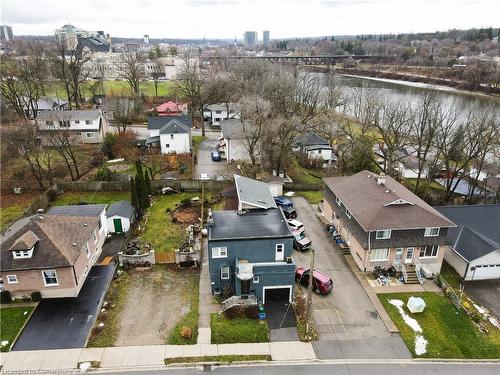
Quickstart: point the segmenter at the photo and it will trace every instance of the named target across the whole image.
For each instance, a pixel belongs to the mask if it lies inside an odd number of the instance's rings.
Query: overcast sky
[[[1,22],[12,26],[15,35],[47,35],[68,22],[79,28],[90,30],[103,30],[112,36],[137,37],[147,34],[152,38],[241,38],[245,30],[259,31],[259,41],[265,28],[271,31],[271,38],[354,34],[411,32],[445,30],[452,28],[499,27],[500,0],[219,0],[1,0],[2,5]]]

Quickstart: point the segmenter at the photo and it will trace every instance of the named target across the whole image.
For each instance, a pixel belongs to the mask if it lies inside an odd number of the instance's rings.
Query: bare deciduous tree
[[[130,88],[132,95],[138,96],[140,93],[140,83],[143,78],[145,74],[144,67],[144,55],[140,52],[128,52],[122,54],[119,63],[119,74],[122,79],[126,80]]]

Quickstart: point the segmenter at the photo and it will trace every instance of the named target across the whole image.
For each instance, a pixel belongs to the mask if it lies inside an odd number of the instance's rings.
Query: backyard
[[[196,343],[198,326],[198,285],[199,275],[197,270],[178,271],[166,265],[157,265],[150,269],[135,269],[127,271],[113,281],[106,297],[106,311],[100,313],[97,320],[88,344],[89,347],[148,345],[163,344],[167,343],[186,344]],[[191,338],[185,339],[180,335],[184,327],[188,327],[191,333]],[[98,328],[102,322],[104,327]]]
[[[237,317],[230,319],[222,314],[215,313],[211,315],[211,343],[216,344],[245,343],[252,343],[269,342],[269,330],[266,322],[242,316]]]
[[[82,203],[91,204],[111,204],[117,201],[124,200],[130,200],[130,191],[120,191],[98,192],[81,192],[66,192],[59,195],[51,204],[53,206],[69,205],[73,205]]]
[[[5,352],[9,351],[28,318],[29,318],[34,308],[33,306],[26,306],[24,307],[15,307],[1,308],[0,311],[1,324],[0,326],[1,330],[0,331],[1,351]]]
[[[403,339],[413,356],[427,358],[500,358],[500,331],[489,324],[488,334],[482,334],[462,309],[458,311],[446,296],[430,292],[423,293],[400,293],[378,294],[379,299],[391,318],[398,328]],[[413,314],[405,307],[410,296],[421,297],[426,303],[425,312]]]

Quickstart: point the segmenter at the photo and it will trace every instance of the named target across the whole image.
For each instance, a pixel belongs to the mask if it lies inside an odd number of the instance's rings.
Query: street
[[[368,374],[373,375],[385,375],[389,374],[406,375],[426,375],[430,374],[449,375],[496,375],[500,370],[500,365],[492,363],[447,363],[402,361],[404,362],[372,363],[337,363],[305,365],[263,365],[247,367],[233,366],[216,368],[211,371],[215,374],[262,375],[272,374],[275,375],[300,375],[304,374],[325,375],[364,375]],[[181,369],[167,369],[147,371],[141,371],[133,370],[125,372],[111,372],[115,374],[126,374],[139,373],[143,375],[176,374],[183,375],[196,374],[204,372],[202,367],[194,369],[189,368]]]
[[[313,316],[321,339],[313,344],[316,355],[320,359],[333,358],[412,358],[399,334],[390,335],[358,280],[349,267],[340,250],[329,237],[324,226],[319,219],[310,204],[303,197],[294,197],[293,202],[298,216],[298,220],[304,223],[305,233],[312,241],[312,247],[315,251],[315,268],[330,276],[333,281],[333,291],[325,296],[313,295]],[[308,268],[310,263],[310,252],[302,253],[294,250],[293,257],[297,266],[304,266]]]

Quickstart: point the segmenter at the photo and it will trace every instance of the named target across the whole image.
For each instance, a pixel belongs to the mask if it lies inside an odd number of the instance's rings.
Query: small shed
[[[135,209],[129,201],[123,200],[111,204],[107,212],[107,219],[108,227],[110,232],[119,234],[128,232],[136,217],[136,213]]]
[[[272,175],[262,180],[268,184],[270,189],[273,196],[273,197],[282,196],[283,194],[283,187],[285,183],[285,178],[277,176]]]

